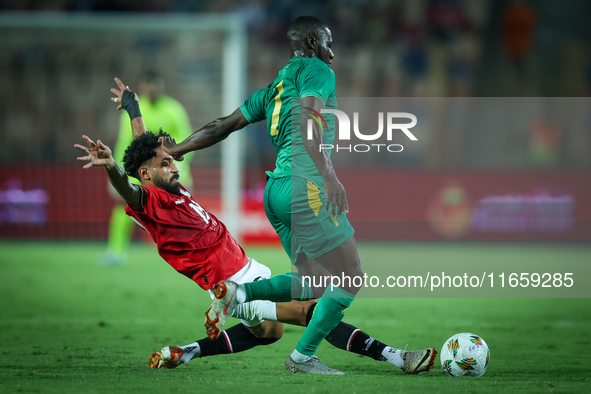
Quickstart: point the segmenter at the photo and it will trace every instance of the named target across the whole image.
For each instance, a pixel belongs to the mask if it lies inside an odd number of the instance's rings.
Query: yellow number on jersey
[[[280,114],[282,103],[281,95],[284,89],[283,86],[283,79],[276,87],[278,92],[274,99],[275,103],[272,118],[272,122],[271,126],[270,131],[271,136],[275,136],[279,133],[278,126]]]

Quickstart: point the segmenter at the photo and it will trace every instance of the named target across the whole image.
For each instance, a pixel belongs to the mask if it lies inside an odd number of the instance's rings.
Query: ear
[[[318,45],[318,42],[317,37],[313,36],[314,35],[309,35],[306,39],[306,44],[308,47],[309,48],[315,51]]]
[[[149,175],[148,167],[144,166],[141,166],[138,171],[141,178],[145,180],[151,180],[150,173]]]

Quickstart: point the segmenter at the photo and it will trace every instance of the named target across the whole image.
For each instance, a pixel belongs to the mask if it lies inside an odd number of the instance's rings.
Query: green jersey
[[[157,133],[160,128],[177,141],[183,141],[193,133],[188,115],[183,107],[177,100],[165,95],[160,95],[153,104],[146,95],[138,96],[138,101],[141,109],[142,117],[147,129],[153,132]],[[133,139],[133,135],[131,123],[128,115],[125,113],[120,116],[120,124],[118,137],[113,154],[114,159],[123,167],[123,157],[126,149],[130,146]],[[181,181],[186,188],[191,187],[192,183],[192,179],[190,171],[190,161],[194,154],[186,154],[182,162],[175,162],[179,170]],[[139,184],[139,181],[130,177],[132,183]]]
[[[314,163],[305,149],[300,131],[300,118],[302,111],[301,98],[311,96],[319,98],[327,109],[336,109],[335,86],[335,78],[334,73],[328,65],[316,58],[293,57],[279,73],[277,78],[269,86],[254,93],[240,108],[248,121],[253,123],[267,119],[268,136],[275,147],[277,155],[276,166],[274,172],[267,172],[268,177],[275,179],[293,175],[310,179],[319,185],[323,185],[322,179]],[[334,114],[321,114],[325,122],[316,114],[304,109],[306,113],[311,113],[320,123],[324,133],[325,144],[332,144],[335,136]]]

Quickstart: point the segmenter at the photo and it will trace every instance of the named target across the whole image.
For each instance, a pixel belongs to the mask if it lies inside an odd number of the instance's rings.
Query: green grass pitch
[[[501,392],[552,392],[571,393],[591,391],[591,369],[588,358],[591,347],[591,299],[457,299],[435,298],[391,299],[356,299],[344,319],[392,346],[413,349],[434,346],[439,349],[447,338],[457,332],[472,331],[482,336],[491,348],[491,362],[487,373],[482,378],[451,378],[443,375],[438,357],[432,372],[415,376],[405,375],[388,364],[341,351],[324,342],[317,353],[326,364],[346,372],[345,377],[286,375],[283,370],[285,360],[303,332],[303,328],[286,326],[285,336],[275,344],[241,353],[197,359],[174,370],[150,370],[147,363],[150,354],[164,345],[187,344],[204,336],[203,314],[209,304],[209,296],[195,284],[177,273],[158,256],[154,246],[141,243],[132,246],[130,262],[122,267],[99,266],[95,258],[104,248],[104,244],[85,242],[3,242],[0,246],[0,392],[88,393],[141,392],[182,392],[257,393],[274,392],[289,393],[442,392],[496,393]],[[552,244],[541,251],[538,243],[504,244],[418,243],[359,244],[362,260],[384,255],[403,261],[419,258],[433,262],[434,271],[440,261],[453,261],[456,254],[468,254],[473,260],[491,254],[509,260],[512,254],[531,256],[541,253],[560,261],[566,257],[590,263],[591,246],[576,244]],[[248,248],[248,254],[271,267],[275,274],[287,272],[289,264],[281,249]]]

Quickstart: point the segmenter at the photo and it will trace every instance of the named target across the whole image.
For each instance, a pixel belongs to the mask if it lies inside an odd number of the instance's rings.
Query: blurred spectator
[[[414,36],[404,45],[402,55],[401,53],[404,73],[403,74],[403,84],[409,88],[404,89],[405,95],[420,95],[420,85],[424,82],[428,69],[428,54],[425,46],[420,37]]]
[[[279,0],[279,1],[268,2],[266,11],[267,17],[267,21],[263,30],[262,31],[262,38],[264,42],[280,46],[285,46],[285,39],[289,23],[292,21],[292,2],[289,0]]]
[[[469,30],[457,36],[450,48],[449,74],[451,83],[450,96],[459,97],[467,97],[472,96],[472,92],[475,78],[475,69],[480,58],[481,47],[479,38],[473,31]]]
[[[505,9],[502,14],[503,47],[508,58],[520,78],[526,75],[526,59],[533,49],[534,33],[537,18],[534,9],[523,0],[513,0]]]
[[[430,0],[427,11],[428,15],[427,19],[429,28],[429,33],[434,37],[445,42],[451,39],[462,29],[466,26],[467,21],[461,4],[459,0]]]

